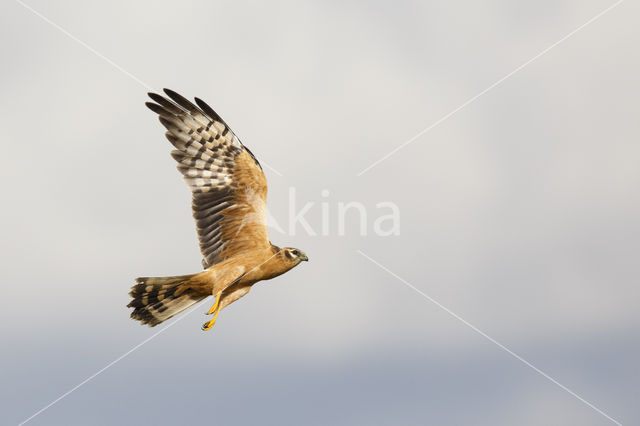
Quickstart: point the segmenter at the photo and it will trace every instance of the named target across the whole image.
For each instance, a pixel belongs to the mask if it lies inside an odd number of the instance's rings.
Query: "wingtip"
[[[198,107],[200,108],[213,119],[220,122],[224,124],[228,127],[222,118],[209,105],[201,99],[197,97],[194,97],[195,101]]]
[[[147,96],[155,102],[158,103],[157,98],[162,98],[162,96],[154,92],[150,92],[152,91],[148,92],[147,91]]]
[[[164,88],[164,93],[172,100],[178,105],[183,108],[187,111],[191,113],[200,112],[197,106],[190,101],[186,98],[178,93],[168,88]]]
[[[160,114],[161,107],[157,104],[152,102],[145,102],[145,106],[154,112]]]
[[[161,124],[168,130],[175,126],[171,121],[161,115],[159,115],[158,118]]]
[[[172,97],[178,95],[174,90],[167,88],[163,88],[163,92],[170,97]]]

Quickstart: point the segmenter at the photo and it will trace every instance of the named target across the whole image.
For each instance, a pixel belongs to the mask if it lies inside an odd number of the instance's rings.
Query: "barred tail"
[[[136,279],[137,284],[133,286],[129,294],[134,299],[126,306],[135,308],[130,317],[152,327],[174,316],[207,297],[207,295],[196,292],[188,286],[188,281],[196,274],[190,275],[167,277],[142,277]]]

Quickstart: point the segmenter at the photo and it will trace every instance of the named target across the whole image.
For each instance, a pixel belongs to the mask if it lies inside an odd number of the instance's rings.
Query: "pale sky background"
[[[356,252],[361,250],[621,423],[639,424],[640,350],[638,258],[640,251],[639,3],[627,0],[359,178],[356,174],[614,3],[610,1],[286,2],[99,2],[26,0],[29,5],[157,91],[167,86],[190,98],[198,95],[212,105],[260,160],[282,173],[265,170],[270,185],[268,208],[280,224],[287,224],[289,188],[295,187],[298,201],[317,203],[306,218],[318,230],[321,222],[319,202],[325,200],[336,215],[338,202],[359,201],[368,208],[371,228],[378,201],[392,201],[402,210],[399,237],[360,236],[355,214],[347,224],[347,235],[320,236],[272,234],[274,244],[301,247],[312,260],[277,279],[257,285],[249,295],[223,312],[211,333],[200,332],[205,305],[27,423],[31,425],[196,424],[245,425],[610,425],[614,423],[514,358]],[[147,89],[13,0],[0,4],[2,172],[2,291],[0,317],[0,424],[17,424],[156,332],[129,319],[128,291],[136,276],[184,274],[200,270],[200,259],[186,185],[181,181],[157,118],[144,107]]]

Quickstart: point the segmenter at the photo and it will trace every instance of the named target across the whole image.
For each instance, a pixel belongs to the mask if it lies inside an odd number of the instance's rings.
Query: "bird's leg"
[[[203,324],[202,329],[203,331],[207,331],[212,328],[216,321],[218,314],[219,314],[219,310],[218,309],[212,319]]]
[[[215,295],[216,299],[213,305],[207,313],[207,315],[210,315],[215,312],[219,305],[219,304],[221,297],[221,293],[217,293],[219,294]]]
[[[207,331],[212,328],[216,321],[218,315],[220,311],[219,307],[219,303],[221,298],[221,293],[219,293],[216,297],[216,301],[207,314],[209,315],[215,312],[215,313],[214,317],[210,320],[203,324],[202,329],[203,331]]]

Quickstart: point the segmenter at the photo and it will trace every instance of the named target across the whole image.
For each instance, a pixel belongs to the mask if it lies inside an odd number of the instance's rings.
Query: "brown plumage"
[[[195,274],[170,277],[138,277],[130,293],[133,299],[128,306],[134,308],[131,317],[151,326],[161,323],[211,295],[217,298],[209,313],[215,316],[202,327],[207,330],[214,324],[220,310],[246,294],[254,283],[281,275],[308,258],[302,251],[294,248],[280,248],[271,244],[266,227],[266,210],[267,182],[259,162],[241,142],[217,113],[197,97],[194,104],[174,91],[163,89],[168,98],[154,93],[149,94],[153,101],[145,104],[159,115],[159,120],[167,130],[166,137],[176,149],[171,153],[192,192],[192,208],[198,234],[205,270]]]

